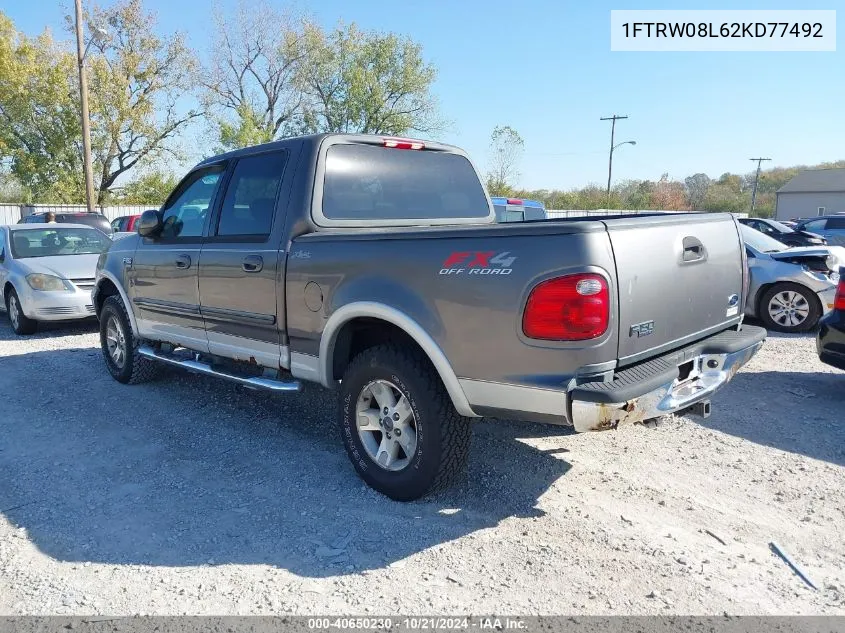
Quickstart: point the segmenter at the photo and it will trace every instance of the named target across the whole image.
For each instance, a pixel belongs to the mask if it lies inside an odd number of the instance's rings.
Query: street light
[[[90,45],[96,40],[104,40],[109,35],[104,29],[96,27],[92,28],[93,36],[88,45],[84,47],[83,26],[83,16],[81,0],[75,0],[75,12],[78,66],[80,91],[81,113],[81,122],[83,141],[83,156],[86,193],[86,206],[89,213],[94,213],[94,192],[91,153],[90,130],[87,79],[84,64]]]
[[[623,145],[629,144],[632,145],[636,145],[636,141],[632,140],[628,140],[611,146],[610,152],[608,180],[606,193],[609,201],[611,186],[612,163],[613,155],[614,150]]]

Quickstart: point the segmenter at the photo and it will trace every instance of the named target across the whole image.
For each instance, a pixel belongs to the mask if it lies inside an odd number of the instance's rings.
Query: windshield
[[[793,229],[786,225],[776,221],[772,220],[768,220],[766,223],[783,233],[791,233],[795,232]]]
[[[112,241],[103,233],[95,229],[83,228],[70,228],[50,228],[28,229],[11,231],[11,252],[16,259],[56,256],[92,254],[98,254],[107,249]]]
[[[743,240],[750,247],[760,252],[779,252],[787,249],[784,244],[750,227],[744,225],[740,225],[740,229]]]

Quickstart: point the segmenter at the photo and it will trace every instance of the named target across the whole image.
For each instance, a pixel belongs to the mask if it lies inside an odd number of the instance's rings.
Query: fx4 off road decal
[[[451,253],[443,263],[439,275],[507,275],[512,273],[512,266],[517,258],[506,251],[502,252],[488,251],[462,251]]]

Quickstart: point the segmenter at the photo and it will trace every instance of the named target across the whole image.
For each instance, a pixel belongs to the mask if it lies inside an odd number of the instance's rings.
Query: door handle
[[[255,255],[249,255],[243,259],[242,263],[242,267],[245,272],[252,273],[260,272],[263,268],[263,260],[261,256]]]
[[[190,268],[191,264],[191,259],[189,255],[182,254],[177,257],[175,261],[176,267],[180,269],[186,269]]]
[[[696,238],[688,236],[683,239],[683,246],[682,261],[685,263],[694,262],[706,259],[707,255],[704,245]]]

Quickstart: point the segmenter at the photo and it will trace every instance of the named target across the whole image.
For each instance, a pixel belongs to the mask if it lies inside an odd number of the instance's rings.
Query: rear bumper
[[[837,310],[829,314],[821,320],[816,342],[818,355],[821,361],[834,367],[845,370],[845,312]]]
[[[611,428],[620,423],[643,421],[688,408],[703,401],[733,378],[734,374],[761,348],[766,336],[766,329],[746,325],[739,331],[725,331],[685,348],[617,372],[610,382],[591,382],[576,386],[568,394],[570,420],[577,431],[581,432]]]

